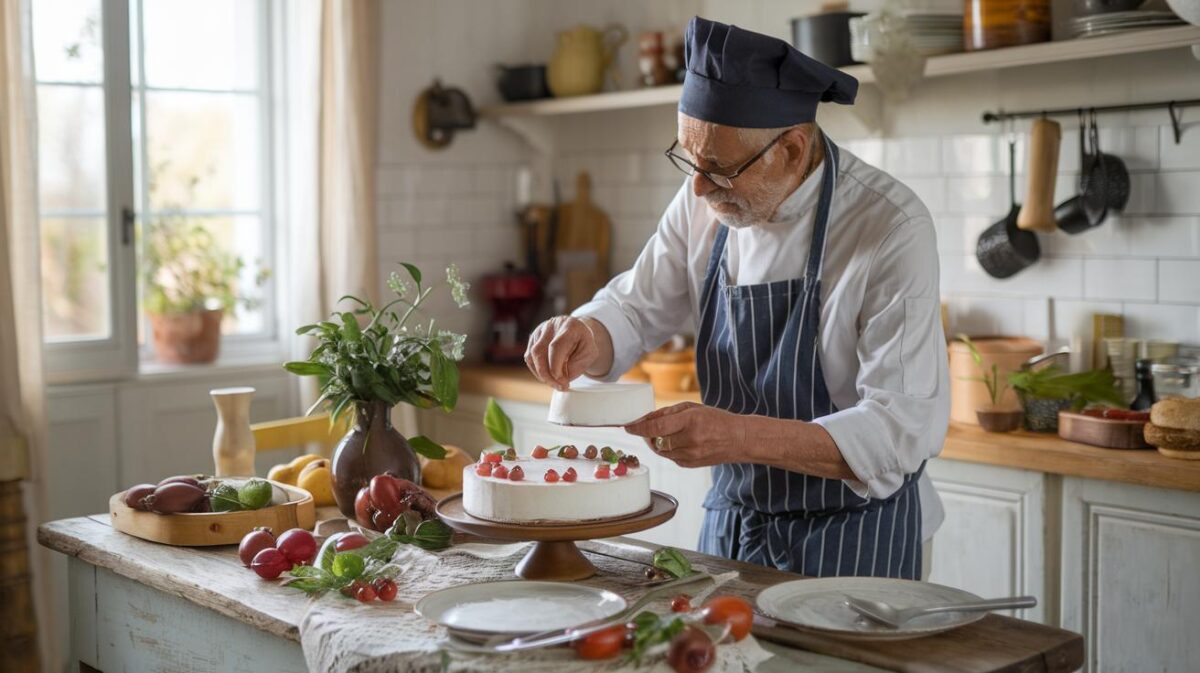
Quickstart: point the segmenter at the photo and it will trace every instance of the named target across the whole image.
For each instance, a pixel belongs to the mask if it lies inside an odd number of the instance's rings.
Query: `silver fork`
[[[478,646],[465,647],[473,651],[511,652],[548,647],[568,642],[584,635],[626,622],[642,608],[664,592],[703,580],[711,580],[712,576],[706,573],[695,574],[665,582],[649,590],[630,606],[613,617],[566,629],[556,629],[509,639],[503,636],[495,637]]]
[[[1037,599],[1031,596],[991,599],[969,602],[926,606],[901,609],[879,601],[852,597],[846,595],[846,605],[860,615],[893,628],[899,628],[905,623],[917,617],[931,614],[949,612],[973,612],[1036,607]]]

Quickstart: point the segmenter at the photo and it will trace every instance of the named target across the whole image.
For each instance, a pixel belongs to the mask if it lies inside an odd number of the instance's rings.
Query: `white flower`
[[[467,306],[470,302],[467,294],[471,284],[462,280],[457,266],[452,263],[446,270],[446,277],[451,289],[451,295],[458,307],[462,308]]]
[[[464,347],[467,336],[444,330],[438,332],[438,338],[445,356],[450,359],[456,361],[462,360],[464,356]]]
[[[387,286],[401,298],[406,297],[410,290],[410,287],[407,281],[401,278],[394,271],[391,272],[387,281]]]

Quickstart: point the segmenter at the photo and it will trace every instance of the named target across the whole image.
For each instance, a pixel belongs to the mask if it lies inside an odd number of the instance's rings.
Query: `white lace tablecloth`
[[[529,543],[502,545],[464,544],[437,553],[402,545],[394,560],[405,569],[398,579],[398,597],[391,603],[373,602],[365,605],[332,593],[312,601],[300,626],[301,644],[309,670],[336,673],[500,671],[571,673],[578,671],[610,671],[631,667],[620,658],[603,662],[580,661],[569,648],[556,648],[501,655],[454,652],[444,629],[416,614],[412,607],[420,598],[433,591],[463,584],[512,579],[514,566],[529,547]],[[614,591],[632,603],[647,589],[640,564],[590,553],[588,557],[599,569],[598,575],[582,583]],[[725,643],[718,647],[718,661],[711,670],[717,673],[749,673],[771,656],[751,636],[736,644]],[[661,654],[646,659],[638,670],[655,673],[671,671]],[[753,589],[745,584],[740,592],[735,572],[718,577],[723,589],[742,594]],[[661,613],[669,612],[669,595],[648,608]],[[641,550],[615,541],[602,541],[615,554],[623,548]],[[693,600],[702,600],[704,596],[698,593]]]

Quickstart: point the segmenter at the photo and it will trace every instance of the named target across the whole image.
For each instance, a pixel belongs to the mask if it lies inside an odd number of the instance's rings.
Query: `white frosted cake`
[[[463,473],[463,507],[472,517],[503,523],[572,523],[626,517],[649,509],[651,503],[648,470],[632,457],[621,463],[586,458],[581,454],[574,458],[559,457],[557,450],[544,459],[527,456],[490,463],[483,455],[478,463],[466,466]],[[513,470],[520,470],[514,480]]]
[[[595,383],[579,385],[566,391],[555,390],[552,395],[548,417],[549,422],[561,425],[580,426],[618,426],[627,424],[638,419],[654,410],[654,395],[652,386],[647,383]]]

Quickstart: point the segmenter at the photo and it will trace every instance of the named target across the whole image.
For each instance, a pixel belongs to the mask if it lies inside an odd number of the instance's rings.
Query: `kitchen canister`
[[[964,47],[967,52],[1043,42],[1051,39],[1051,0],[965,0],[964,23]]]
[[[975,411],[993,409],[986,386],[978,379],[984,370],[990,372],[992,365],[996,363],[1001,381],[1006,381],[1009,373],[1020,369],[1026,361],[1044,351],[1042,344],[1035,340],[1023,337],[1001,336],[971,336],[972,340],[980,354],[982,365],[976,365],[966,344],[956,340],[949,344],[951,404],[951,420],[967,424],[978,425]],[[1016,411],[1022,408],[1014,390],[1008,389],[1001,396],[994,410],[999,411]]]

